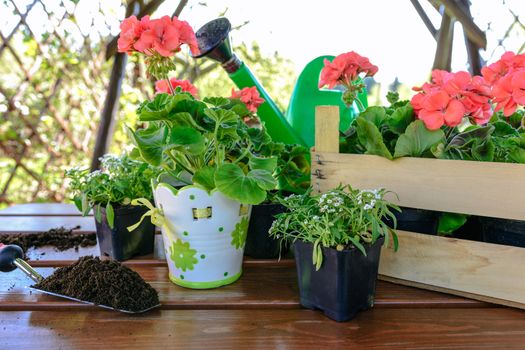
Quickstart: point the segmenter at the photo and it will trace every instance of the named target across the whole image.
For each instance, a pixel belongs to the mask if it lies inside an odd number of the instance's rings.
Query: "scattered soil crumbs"
[[[93,246],[97,244],[95,233],[79,234],[73,234],[72,232],[80,227],[69,229],[62,227],[54,228],[46,232],[22,234],[0,234],[0,242],[6,244],[15,244],[20,246],[25,251],[30,248],[36,248],[44,246],[55,246],[59,251],[63,251],[72,248],[78,249],[79,245],[81,247]]]
[[[80,300],[92,302],[96,304],[108,306],[121,310],[134,311],[141,311],[159,304],[157,291],[142,279],[136,272],[114,260],[101,260],[97,257],[86,256],[81,258],[75,263],[69,266],[57,269],[54,273],[33,287],[39,289],[76,298]]]

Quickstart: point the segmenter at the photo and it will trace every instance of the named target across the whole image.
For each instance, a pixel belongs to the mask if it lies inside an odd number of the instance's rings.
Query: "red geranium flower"
[[[247,87],[240,90],[236,90],[232,89],[232,94],[230,98],[234,99],[238,99],[245,104],[249,111],[253,113],[257,113],[257,108],[266,101],[260,97],[259,93],[255,87]]]
[[[151,56],[155,52],[164,57],[170,57],[179,51],[182,44],[187,44],[193,54],[198,54],[199,50],[194,32],[187,22],[178,20],[177,17],[164,16],[159,19],[151,20],[146,16],[139,22],[134,15],[123,21],[121,25],[121,32],[118,43],[119,52],[127,52],[128,54],[137,51]]]
[[[131,17],[124,19],[120,26],[121,32],[119,38],[117,42],[118,46],[118,52],[125,52],[129,54],[135,51],[134,45],[141,36],[143,32],[149,28],[149,23],[150,21],[149,16],[145,16],[139,21],[135,16],[131,16]]]
[[[370,63],[369,59],[352,51],[350,52],[341,54],[334,58],[332,62],[326,59],[324,61],[324,67],[321,72],[319,83],[319,88],[320,88],[326,85],[330,88],[340,85],[350,86],[352,81],[354,81],[361,73],[365,73],[366,76],[372,76],[376,74],[378,70],[378,67]]]
[[[425,96],[423,103],[423,108],[419,111],[418,118],[424,122],[426,127],[430,130],[437,130],[444,124],[451,127],[457,126],[461,121],[465,113],[465,109],[462,103],[457,100],[452,98],[444,91],[435,91]]]
[[[187,92],[194,96],[194,97],[198,98],[198,89],[188,80],[179,80],[175,78],[171,78],[170,81],[171,86],[175,89],[179,86],[183,92]],[[169,86],[167,80],[163,79],[159,80],[155,83],[155,89],[157,93],[165,93],[172,94]]]
[[[491,116],[492,112],[490,102],[491,93],[490,87],[482,77],[478,76],[472,77],[468,72],[462,71],[455,73],[435,69],[432,73],[432,81],[421,86],[412,89],[420,92],[412,98],[411,103],[415,112],[419,117],[424,110],[422,119],[429,120],[425,123],[429,129],[439,124],[435,114],[429,117],[431,111],[433,114],[436,110],[436,102],[440,102],[440,109],[443,110],[445,104],[447,111],[452,108],[447,118],[442,117],[441,125],[445,124],[449,126],[453,126],[458,124],[464,116],[470,117],[477,124],[483,124],[487,123]],[[450,103],[444,103],[445,99],[443,94],[435,95],[438,92],[444,92],[448,97]],[[463,115],[456,120],[457,114],[462,109]],[[462,108],[459,108],[458,103],[462,104]],[[433,106],[428,106],[429,102]],[[433,95],[432,99],[428,98]]]

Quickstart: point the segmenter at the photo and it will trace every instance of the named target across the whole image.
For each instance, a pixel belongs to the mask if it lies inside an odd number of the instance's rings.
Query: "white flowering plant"
[[[339,251],[356,248],[366,256],[365,246],[374,244],[381,237],[385,237],[385,245],[392,238],[394,249],[397,250],[398,240],[394,229],[390,228],[383,220],[389,217],[396,227],[396,219],[392,210],[400,211],[399,207],[384,199],[385,194],[390,192],[383,189],[365,190],[355,190],[348,185],[338,187],[324,194],[312,195],[312,189],[302,195],[293,195],[279,200],[288,210],[284,213],[278,215],[270,230],[270,236],[285,242],[293,242],[297,240],[313,244],[313,263],[318,271],[323,261],[322,247],[335,249]]]
[[[143,198],[152,199],[151,180],[159,175],[160,169],[138,160],[131,159],[128,155],[117,156],[115,155],[107,154],[100,158],[102,170],[96,170],[91,173],[89,169],[76,167],[69,169],[66,173],[66,177],[70,179],[69,189],[72,193],[74,203],[84,216],[93,208],[97,222],[101,222],[101,207],[104,206],[106,210],[106,216],[111,229],[114,225],[114,207],[130,205],[132,199]]]

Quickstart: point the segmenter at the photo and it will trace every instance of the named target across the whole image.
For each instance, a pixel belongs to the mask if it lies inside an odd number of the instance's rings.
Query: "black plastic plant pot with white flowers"
[[[158,177],[159,170],[143,162],[132,159],[127,155],[117,156],[108,154],[101,158],[101,169],[92,172],[88,169],[74,168],[67,171],[66,175],[70,180],[69,188],[73,195],[73,199],[78,209],[85,215],[92,211],[95,219],[97,239],[101,255],[120,261],[126,260],[133,257],[152,253],[154,248],[155,227],[148,217],[130,231],[127,228],[137,222],[148,211],[147,207],[130,205],[132,200],[138,198],[152,198],[151,179]]]
[[[395,231],[384,222],[387,217],[395,222],[394,210],[399,211],[398,207],[383,198],[388,192],[383,189],[371,190],[355,190],[348,186],[340,186],[326,193],[314,195],[310,191],[303,195],[292,195],[280,201],[289,210],[278,216],[270,231],[270,235],[278,239],[294,244],[294,250],[297,269],[301,305],[310,309],[321,309],[328,318],[338,321],[349,321],[360,311],[373,308],[381,246],[392,241],[393,248],[397,250],[398,243]]]

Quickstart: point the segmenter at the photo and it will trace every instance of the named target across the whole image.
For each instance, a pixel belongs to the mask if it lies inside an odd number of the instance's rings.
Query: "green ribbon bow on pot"
[[[138,205],[145,206],[149,209],[141,218],[137,223],[126,228],[130,232],[134,230],[139,227],[142,222],[147,216],[151,216],[151,221],[154,225],[159,227],[163,227],[165,223],[165,219],[163,215],[161,210],[153,206],[153,205],[148,199],[144,198],[138,198],[140,199],[135,199],[131,201],[131,205]]]

